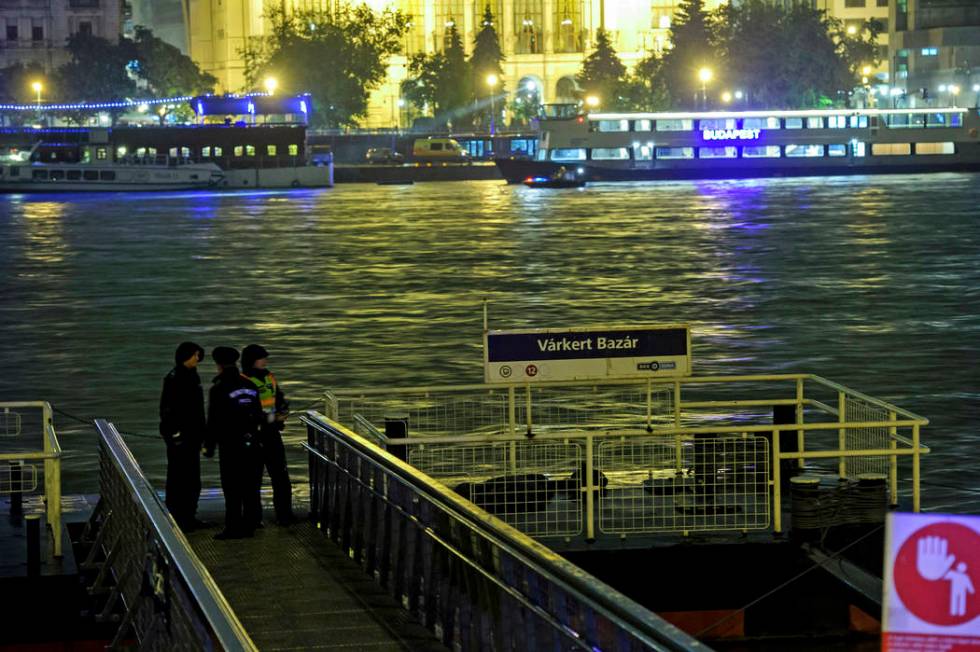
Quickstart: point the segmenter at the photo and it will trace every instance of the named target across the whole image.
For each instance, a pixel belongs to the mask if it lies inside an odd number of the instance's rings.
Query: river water
[[[490,297],[493,328],[635,322],[688,322],[692,325],[696,374],[814,372],[931,418],[922,438],[934,449],[924,460],[925,507],[955,512],[980,510],[980,489],[972,479],[980,459],[980,175],[932,175],[595,185],[576,191],[533,190],[494,182],[437,183],[408,186],[349,185],[321,191],[0,197],[0,400],[43,399],[77,417],[107,416],[123,431],[150,477],[159,482],[164,472],[164,448],[156,435],[159,387],[178,342],[190,338],[207,347],[261,342],[273,353],[270,362],[296,409],[312,404],[326,387],[482,382],[482,298]],[[95,492],[97,484],[94,430],[59,414],[56,421],[68,458],[63,477],[66,492]],[[292,475],[301,480],[305,469],[302,451],[291,448]],[[216,464],[206,466],[207,482],[216,484]],[[294,442],[303,434],[295,423],[287,432]],[[202,374],[206,385],[212,370],[208,359]]]

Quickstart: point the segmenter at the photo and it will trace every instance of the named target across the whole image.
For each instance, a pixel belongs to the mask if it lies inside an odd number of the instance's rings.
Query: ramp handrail
[[[132,623],[140,640],[152,636],[162,637],[147,647],[151,649],[201,649],[258,650],[210,574],[162,503],[114,425],[102,418],[94,422],[100,438],[100,484],[103,533],[99,537],[106,545],[107,564],[112,565],[118,588],[127,609],[126,622]],[[171,626],[159,627],[160,617],[163,613]],[[147,596],[147,581],[153,594]]]
[[[440,632],[445,645],[476,649],[488,647],[510,649],[705,650],[709,648],[516,529],[465,500],[455,492],[338,423],[312,410],[300,418],[307,425],[311,491],[311,515],[326,533],[404,604],[432,631]]]
[[[17,452],[0,454],[0,461],[15,461],[42,460],[44,465],[44,473],[46,520],[51,529],[53,540],[53,556],[62,557],[61,488],[61,460],[62,450],[53,424],[53,411],[50,403],[43,401],[18,401],[16,402],[0,402],[0,409],[6,410],[27,408],[40,410],[42,417],[42,452]]]

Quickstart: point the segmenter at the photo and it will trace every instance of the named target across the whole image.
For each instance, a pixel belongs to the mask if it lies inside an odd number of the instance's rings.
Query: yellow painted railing
[[[617,381],[600,383],[565,382],[524,385],[475,385],[361,389],[325,392],[323,405],[328,416],[374,438],[384,437],[386,419],[407,420],[408,438],[387,438],[386,445],[415,450],[422,446],[496,444],[532,441],[579,441],[585,478],[585,524],[592,535],[595,525],[592,474],[600,441],[648,441],[648,450],[661,451],[660,441],[673,440],[678,474],[682,469],[682,451],[695,447],[699,456],[708,445],[700,437],[715,436],[752,449],[759,465],[766,465],[771,496],[771,528],[782,532],[782,461],[795,461],[800,468],[808,461],[835,460],[838,474],[849,479],[872,472],[885,475],[891,504],[898,504],[899,458],[911,458],[912,510],[921,510],[920,471],[921,455],[930,452],[921,442],[921,430],[929,421],[915,413],[813,374],[776,374]],[[771,411],[780,406],[785,408],[779,424]],[[730,522],[720,529],[749,528],[746,522],[733,526]],[[507,471],[521,473],[528,472],[513,464]]]
[[[0,402],[0,409],[9,414],[18,410],[39,410],[41,418],[41,437],[42,441],[41,450],[35,451],[0,452],[0,462],[18,462],[43,461],[44,492],[46,507],[46,519],[52,533],[54,556],[62,557],[61,516],[61,460],[62,450],[54,427],[52,408],[48,402],[38,401],[28,401],[26,402]]]

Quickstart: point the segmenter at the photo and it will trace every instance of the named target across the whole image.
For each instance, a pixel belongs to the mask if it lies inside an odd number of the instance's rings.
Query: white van
[[[455,139],[445,138],[422,138],[414,140],[413,151],[413,156],[417,161],[469,162],[469,154]]]

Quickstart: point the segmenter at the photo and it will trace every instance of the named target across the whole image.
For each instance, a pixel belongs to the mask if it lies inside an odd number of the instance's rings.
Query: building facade
[[[412,18],[401,55],[391,58],[386,83],[372,94],[365,128],[405,126],[408,118],[399,90],[406,73],[408,55],[441,51],[445,46],[450,26],[458,30],[469,55],[482,24],[485,7],[490,7],[505,59],[503,66],[507,90],[534,88],[541,101],[547,103],[572,99],[576,87],[575,78],[586,55],[593,49],[596,32],[602,26],[610,33],[614,47],[628,66],[652,52],[661,52],[669,46],[669,31],[681,0],[367,0],[374,9],[397,8]],[[244,88],[244,66],[240,53],[249,39],[265,34],[264,3],[274,2],[283,6],[328,9],[335,0],[190,0],[188,20],[190,56],[203,68],[216,76],[223,91],[256,90]],[[889,0],[809,0],[856,29],[863,20],[874,19],[882,22],[883,34],[880,39],[882,65],[872,73],[885,83],[888,73],[887,52]],[[705,9],[712,11],[728,0],[705,0]]]
[[[891,65],[895,85],[905,92],[908,104],[912,106],[934,106],[939,105],[980,106],[980,3],[976,0],[895,0],[890,13]]]
[[[0,6],[0,68],[17,64],[42,66],[47,72],[69,61],[65,46],[69,37],[78,33],[89,34],[117,42],[121,31],[122,13],[121,0],[4,0]]]
[[[131,15],[127,26],[126,35],[131,37],[131,30],[138,26],[150,28],[155,36],[181,50],[184,54],[188,54],[187,34],[188,34],[185,12],[186,6],[185,0],[127,0],[131,10]]]

